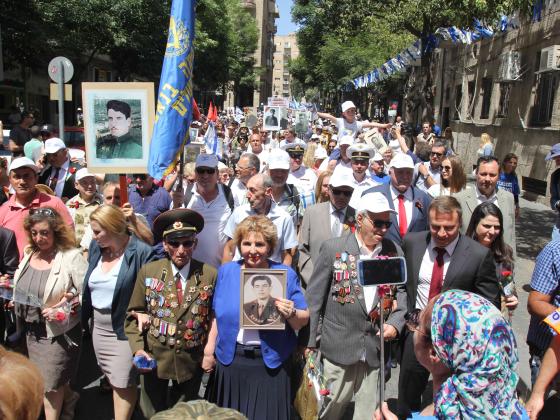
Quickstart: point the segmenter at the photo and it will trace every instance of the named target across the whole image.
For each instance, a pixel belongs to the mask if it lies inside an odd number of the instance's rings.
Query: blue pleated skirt
[[[289,359],[276,369],[269,369],[264,363],[259,349],[251,350],[244,346],[237,345],[236,354],[232,363],[227,366],[217,361],[214,379],[208,394],[208,399],[219,406],[235,409],[243,414],[250,420],[288,420],[290,416],[290,401],[291,397],[290,374],[290,364]]]

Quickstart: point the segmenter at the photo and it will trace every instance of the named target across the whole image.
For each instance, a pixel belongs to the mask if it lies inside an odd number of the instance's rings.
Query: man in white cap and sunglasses
[[[31,210],[37,209],[43,207],[50,207],[55,209],[69,226],[73,227],[73,221],[68,210],[62,201],[57,197],[46,194],[37,190],[36,186],[38,182],[38,168],[31,159],[24,157],[13,159],[9,167],[9,178],[11,186],[15,192],[9,200],[0,207],[0,226],[14,231],[18,247],[20,260],[23,256],[23,251],[28,242],[28,238],[23,226],[23,221]]]

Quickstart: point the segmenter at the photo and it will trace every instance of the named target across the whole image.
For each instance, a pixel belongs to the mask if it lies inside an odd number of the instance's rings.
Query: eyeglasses
[[[303,158],[303,154],[299,153],[289,153],[290,158],[295,159],[301,159]]]
[[[415,309],[405,314],[405,322],[407,327],[409,331],[413,332],[417,332],[431,340],[431,336],[427,334],[419,328],[420,320],[421,309]]]
[[[384,227],[384,228],[388,229],[392,226],[392,222],[391,221],[373,220],[368,217],[368,218],[374,227],[380,229]]]
[[[443,155],[443,153],[433,152],[431,152],[431,156],[433,156],[442,157]]]
[[[351,196],[353,193],[353,191],[343,190],[332,188],[331,187],[331,192],[336,196],[343,195],[346,197],[351,197]]]
[[[30,209],[29,214],[31,216],[37,215],[54,218],[56,217],[56,214],[52,209],[48,208],[34,208]]]
[[[196,168],[195,170],[197,174],[201,175],[205,174],[210,175],[214,174],[216,172],[215,168]]]
[[[442,164],[442,170],[446,170],[448,171],[452,169],[451,166],[443,166]]]
[[[193,247],[196,242],[197,241],[191,240],[186,240],[184,241],[166,241],[166,242],[170,247],[174,248],[178,248],[182,245],[185,249],[189,249]]]

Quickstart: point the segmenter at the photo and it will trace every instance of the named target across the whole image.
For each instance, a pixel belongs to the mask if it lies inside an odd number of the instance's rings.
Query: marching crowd
[[[319,355],[326,390],[318,417],[339,420],[353,399],[355,420],[378,418],[435,418],[536,419],[560,369],[560,340],[542,320],[560,308],[560,243],[556,224],[552,240],[537,258],[527,307],[532,317],[527,334],[534,394],[524,404],[517,398],[519,352],[510,322],[518,303],[515,281],[516,242],[515,221],[519,214],[519,185],[515,171],[518,159],[512,152],[498,160],[484,134],[474,170],[475,184],[467,186],[466,167],[454,151],[457,147],[452,132],[425,121],[418,135],[398,117],[394,125],[361,120],[352,101],[343,102],[341,118],[321,112],[305,132],[297,133],[292,126],[277,132],[266,132],[262,114],[253,127],[224,113],[213,126],[224,147],[223,156],[201,153],[160,181],[144,173],[129,174],[126,192],[114,175],[90,173],[84,160],[74,158],[62,139],[53,136],[49,127],[35,127],[27,112],[13,135],[13,158],[0,164],[0,303],[0,343],[26,355],[29,361],[0,347],[0,418],[37,418],[41,403],[46,420],[72,419],[79,395],[69,384],[77,374],[83,339],[91,339],[98,364],[113,395],[114,419],[130,419],[136,407],[149,419],[182,402],[197,400],[204,374],[210,374],[204,399],[231,413],[229,418],[288,419],[294,416],[294,398],[302,376],[301,358]],[[358,260],[404,256],[408,282],[392,287],[363,286],[358,277]],[[399,364],[397,413],[392,413],[380,399],[378,389]],[[551,208],[560,214],[560,168],[551,179]],[[285,273],[284,293],[278,294],[267,272]],[[431,375],[433,383],[433,405],[422,400]],[[560,166],[560,147],[557,143],[546,158]],[[214,123],[194,121],[200,136]],[[385,310],[384,329],[379,331],[380,304]],[[248,288],[256,299],[245,303],[241,297]],[[381,363],[386,367],[386,378],[380,378]],[[384,346],[385,360],[380,360],[380,345]],[[244,315],[256,326],[248,329]]]

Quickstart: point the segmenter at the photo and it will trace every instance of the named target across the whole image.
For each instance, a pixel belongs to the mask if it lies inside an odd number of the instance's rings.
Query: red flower
[[[64,311],[57,311],[56,315],[55,317],[57,321],[64,321],[66,319],[66,315]]]
[[[325,396],[329,395],[330,393],[331,392],[327,389],[321,389],[320,391],[320,395]]]
[[[75,167],[70,167],[69,169],[69,173],[71,174],[75,174],[77,170]]]
[[[76,200],[72,205],[71,207],[76,208],[74,209],[78,209],[80,205],[79,201]]]
[[[501,275],[504,277],[508,277],[512,275],[512,272],[507,270],[503,271],[502,271]]]

